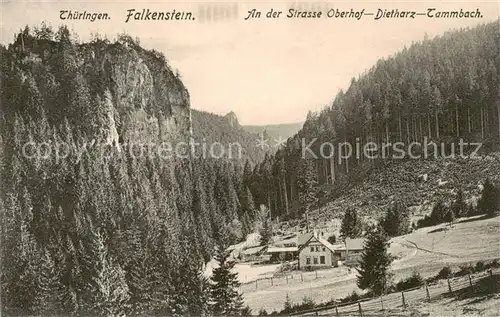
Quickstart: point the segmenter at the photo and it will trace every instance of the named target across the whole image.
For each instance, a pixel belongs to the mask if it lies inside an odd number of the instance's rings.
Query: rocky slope
[[[458,189],[462,189],[468,202],[475,204],[480,195],[483,181],[488,177],[494,181],[500,181],[500,152],[494,152],[471,158],[395,161],[389,162],[387,166],[368,172],[363,181],[353,187],[343,190],[339,197],[320,208],[313,211],[310,218],[314,226],[322,227],[330,223],[333,218],[340,218],[348,207],[355,207],[367,221],[377,220],[384,215],[387,209],[395,199],[401,199],[409,206],[414,222],[430,212],[435,202],[440,199],[447,203],[451,203]]]

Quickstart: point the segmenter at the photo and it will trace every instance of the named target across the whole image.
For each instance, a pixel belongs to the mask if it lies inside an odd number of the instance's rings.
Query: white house
[[[340,258],[336,251],[334,246],[326,240],[321,237],[315,232],[310,235],[308,240],[299,247],[299,257],[298,268],[303,269],[307,267],[317,268],[322,267],[329,267],[336,266]]]
[[[298,268],[303,269],[307,267],[316,268],[337,266],[340,260],[345,265],[350,266],[354,266],[358,265],[362,255],[364,239],[353,239],[347,238],[343,244],[333,245],[314,232],[309,235],[309,239],[300,246],[298,251],[299,255]]]

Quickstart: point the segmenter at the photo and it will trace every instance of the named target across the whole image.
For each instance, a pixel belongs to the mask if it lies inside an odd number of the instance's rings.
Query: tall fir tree
[[[272,239],[273,233],[273,226],[272,221],[269,214],[269,210],[263,205],[262,204],[259,212],[261,225],[261,227],[259,232],[260,234],[260,245],[264,246],[270,243]]]
[[[298,174],[297,179],[297,184],[299,200],[302,210],[306,220],[306,230],[309,231],[310,230],[309,223],[309,212],[311,208],[316,203],[317,199],[315,192],[315,185],[317,184],[317,180],[314,159],[307,157],[303,157],[300,161]]]
[[[62,313],[63,292],[64,292],[63,286],[60,282],[60,276],[50,252],[45,247],[38,255],[39,265],[35,271],[37,281],[35,285],[33,304],[33,310],[36,314],[45,315],[59,314]]]
[[[382,227],[379,226],[368,233],[363,248],[360,265],[357,269],[358,273],[357,282],[358,287],[362,289],[368,289],[376,295],[384,293],[390,283],[391,275],[389,271],[393,258],[388,252],[389,244],[389,238]]]
[[[345,213],[342,219],[341,227],[340,231],[340,235],[343,239],[350,238],[356,238],[362,235],[362,226],[361,221],[358,217],[357,211],[353,208],[348,208]]]
[[[87,241],[85,258],[84,274],[83,305],[84,312],[100,315],[119,315],[124,313],[128,308],[127,302],[129,301],[129,289],[126,282],[125,271],[114,260],[109,254],[101,233],[91,231]]]
[[[209,299],[210,285],[207,278],[203,275],[200,256],[196,254],[197,250],[188,239],[183,239],[180,244],[180,252],[176,261],[177,266],[172,275],[172,305],[169,312],[174,316],[206,316],[209,312]]]
[[[399,202],[395,202],[387,211],[385,217],[382,222],[382,225],[387,234],[391,237],[402,235],[409,233],[410,229],[410,218],[409,211],[403,203]]]
[[[224,243],[220,243],[217,247],[215,259],[218,263],[218,267],[214,268],[211,280],[211,286],[210,295],[212,312],[217,316],[229,316],[240,315],[243,308],[243,298],[238,289],[240,285],[238,278],[238,273],[234,273],[233,269],[236,263],[230,259],[230,252],[226,250],[228,244]]]

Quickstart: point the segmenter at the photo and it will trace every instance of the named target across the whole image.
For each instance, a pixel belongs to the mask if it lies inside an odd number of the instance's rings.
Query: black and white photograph
[[[496,0],[361,0],[357,1],[335,0],[186,0],[0,0],[0,316],[148,317],[153,316],[307,316],[500,317],[500,2]]]

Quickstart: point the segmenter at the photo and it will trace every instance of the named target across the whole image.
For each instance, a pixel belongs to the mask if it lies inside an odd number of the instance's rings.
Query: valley
[[[500,213],[500,20],[465,29],[457,29],[412,43],[348,80],[348,88],[335,91],[335,84],[328,86],[336,71],[323,78],[303,78],[304,68],[294,67],[297,83],[289,87],[281,74],[259,73],[249,76],[225,73],[201,90],[186,87],[183,77],[162,52],[141,44],[141,39],[124,33],[113,36],[93,34],[84,42],[65,25],[53,30],[49,22],[21,28],[10,43],[0,45],[0,133],[1,315],[12,316],[223,316],[259,314],[259,310],[295,312],[334,300],[353,300],[370,295],[378,303],[387,290],[395,290],[387,297],[399,302],[398,294],[429,282],[436,291],[451,289],[450,279],[457,280],[456,272],[488,275],[486,266],[498,270]],[[298,97],[306,91],[316,93],[319,81],[327,81],[327,99],[319,111],[310,110],[301,123],[257,125],[240,125],[234,111],[222,116],[191,108],[191,92],[206,94],[197,98],[226,95],[222,110],[241,102],[265,110],[270,100],[293,104],[293,98],[268,99],[268,92],[289,97],[298,90],[296,97],[310,109],[319,109]],[[423,159],[403,157],[334,156],[335,144],[360,145],[416,144],[426,139],[440,144],[446,153]],[[267,69],[283,58],[268,61],[266,53],[249,55],[256,63],[219,59],[223,67],[202,69],[217,74],[224,69]],[[187,153],[166,158],[123,150],[120,144],[183,146]],[[35,151],[26,156],[27,144],[40,149],[49,144],[86,151],[59,156]],[[462,142],[482,144],[476,156],[449,155]],[[198,157],[194,147],[199,144],[238,151],[227,156],[210,153]],[[485,305],[497,301],[498,289],[487,287]],[[296,20],[318,17],[303,9],[291,12]],[[362,11],[332,11],[340,17],[360,18]],[[175,65],[183,65],[179,53],[166,47]],[[411,307],[419,314],[437,308],[433,305]],[[200,76],[195,66],[186,74]],[[182,45],[182,53],[192,50],[191,45]],[[307,44],[296,49],[299,59]],[[460,304],[446,303],[451,312]],[[222,50],[242,49],[230,44]],[[253,118],[266,118],[264,110]]]

